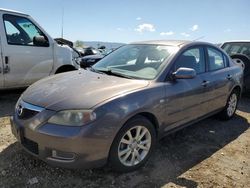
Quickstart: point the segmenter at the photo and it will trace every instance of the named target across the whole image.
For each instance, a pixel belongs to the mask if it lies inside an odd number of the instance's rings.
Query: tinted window
[[[41,30],[36,27],[31,21],[26,18],[18,16],[11,15],[7,15],[7,14],[3,16],[6,33],[7,40],[8,44],[22,45],[26,45],[35,46],[38,44],[34,44],[34,37],[39,37],[44,36],[46,39],[47,41],[47,37],[41,32]]]
[[[177,60],[175,64],[175,70],[176,70],[181,67],[189,68],[193,68],[196,72],[197,74],[205,72],[205,61],[203,48],[199,47],[195,48],[189,49],[182,54],[180,56]]]
[[[221,69],[225,67],[225,65],[223,55],[221,52],[213,48],[208,47],[207,49],[208,49],[209,65],[209,70],[211,71]]]

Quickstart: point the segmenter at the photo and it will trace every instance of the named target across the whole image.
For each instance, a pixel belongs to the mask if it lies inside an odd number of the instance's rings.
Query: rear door
[[[204,95],[205,100],[203,104],[203,111],[205,111],[208,113],[216,110],[225,106],[228,95],[230,91],[232,79],[232,73],[230,73],[230,68],[228,65],[228,61],[225,55],[219,50],[213,47],[207,46],[206,50],[207,58],[208,71],[205,75],[204,73],[203,79],[207,82],[206,87],[207,92]]]
[[[3,17],[3,23],[4,27],[0,28],[1,32],[5,34],[2,38],[3,59],[4,77],[4,85],[6,88],[11,87],[18,87],[27,86],[40,79],[45,77],[49,75],[52,69],[53,63],[53,47],[48,38],[33,22],[30,18],[24,17],[17,15],[5,14],[1,17]],[[45,41],[47,40],[47,45],[42,44],[33,39],[36,37],[44,37]]]

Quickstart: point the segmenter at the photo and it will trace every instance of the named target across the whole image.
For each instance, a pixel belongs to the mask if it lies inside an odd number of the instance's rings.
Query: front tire
[[[128,172],[133,171],[144,165],[150,156],[155,146],[156,140],[156,133],[155,129],[153,125],[149,120],[142,116],[137,116],[127,122],[118,133],[114,140],[110,151],[109,158],[109,162],[112,168],[117,171],[122,172]]]
[[[237,108],[239,99],[239,94],[240,96],[239,92],[236,91],[238,90],[233,90],[229,97],[227,101],[227,103],[225,107],[221,113],[219,115],[220,119],[224,120],[228,120],[232,118],[234,115]]]

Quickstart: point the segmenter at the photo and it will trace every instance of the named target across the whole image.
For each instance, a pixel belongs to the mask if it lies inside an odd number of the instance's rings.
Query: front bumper
[[[109,135],[105,135],[105,131],[96,125],[102,122],[95,122],[94,124],[90,124],[83,127],[72,127],[62,126],[45,123],[38,125],[34,122],[37,122],[42,113],[34,117],[32,121],[22,121],[18,119],[16,115],[11,118],[11,126],[12,132],[27,152],[35,156],[49,164],[56,166],[67,168],[93,168],[100,167],[106,164],[109,152],[113,139]]]

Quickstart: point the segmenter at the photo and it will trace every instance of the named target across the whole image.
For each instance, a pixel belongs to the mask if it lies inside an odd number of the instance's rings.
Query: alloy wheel
[[[234,113],[236,109],[238,100],[236,93],[233,93],[230,97],[228,103],[227,113],[230,118]]]
[[[152,140],[151,135],[149,131],[146,127],[142,126],[135,126],[130,129],[125,133],[120,141],[118,148],[118,156],[121,163],[126,166],[134,166],[140,163],[146,157],[149,152],[151,145]]]

